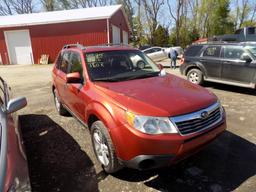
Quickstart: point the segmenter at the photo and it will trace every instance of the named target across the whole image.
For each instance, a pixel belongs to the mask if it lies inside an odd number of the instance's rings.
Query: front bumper
[[[120,136],[118,142],[117,153],[120,161],[123,165],[128,167],[142,170],[147,169],[162,167],[174,164],[186,158],[202,149],[205,146],[212,141],[223,132],[226,128],[226,123],[225,119],[214,127],[210,129],[194,134],[187,136],[182,136],[178,134],[149,135],[141,133],[133,129],[125,127],[122,130],[123,136]]]

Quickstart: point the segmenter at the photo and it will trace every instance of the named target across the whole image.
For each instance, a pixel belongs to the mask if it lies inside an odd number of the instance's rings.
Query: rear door
[[[241,59],[242,54],[246,54],[250,55],[250,53],[245,49],[241,46],[232,46],[234,45],[228,46],[229,45],[225,46],[224,45],[223,54],[223,64],[222,79],[229,80],[237,81],[245,83],[251,83],[254,75],[255,73],[256,67],[255,63],[251,62],[245,62],[247,61]]]
[[[215,45],[210,45],[204,50],[199,60],[201,60],[200,61],[204,67],[206,71],[207,77],[218,78],[222,77],[221,76],[222,66],[220,58],[221,46]]]
[[[62,103],[66,104],[66,98],[65,100],[66,95],[65,91],[66,83],[66,74],[67,74],[70,61],[70,51],[63,51],[61,54],[60,59],[58,61],[57,66],[57,70],[55,78],[56,87],[58,92],[59,98],[60,98]]]

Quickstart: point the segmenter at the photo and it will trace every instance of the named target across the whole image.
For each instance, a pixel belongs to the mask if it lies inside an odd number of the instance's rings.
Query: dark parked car
[[[209,44],[193,45],[188,48],[184,54],[183,63],[180,67],[180,70],[183,75],[186,75],[188,80],[193,83],[197,84],[201,84],[205,81],[208,81],[233,85],[244,87],[255,88],[256,82],[256,44],[250,43],[238,43],[234,44],[230,43],[207,43]]]
[[[22,97],[10,100],[9,97],[9,89],[5,81],[0,77],[0,191],[7,192],[12,192],[17,191],[21,192],[30,191],[30,185],[26,157],[23,146],[22,137],[21,137],[17,121],[17,117],[14,112],[26,106],[27,103],[26,98]]]
[[[165,73],[142,52],[134,48],[119,46],[106,46],[84,47],[80,45],[67,45],[60,52],[53,69],[53,80],[52,89],[58,114],[63,115],[68,111],[90,130],[93,147],[96,156],[106,172],[113,173],[123,166],[139,169],[148,169],[173,164],[195,153],[222,133],[226,128],[225,112],[217,97],[205,89],[173,75]]]

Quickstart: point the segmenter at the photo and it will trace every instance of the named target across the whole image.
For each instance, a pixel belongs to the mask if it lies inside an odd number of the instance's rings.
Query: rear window
[[[200,51],[203,47],[203,45],[198,45],[196,46],[191,46],[185,51],[184,55],[187,56],[196,56]]]
[[[248,34],[253,35],[251,34],[256,34],[256,32],[255,27],[249,27],[248,30]]]

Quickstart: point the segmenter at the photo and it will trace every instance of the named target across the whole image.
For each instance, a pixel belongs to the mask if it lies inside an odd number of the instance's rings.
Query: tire
[[[145,67],[145,63],[142,61],[138,61],[136,65],[137,65],[137,68],[142,69]]]
[[[98,161],[101,165],[103,167],[104,171],[108,173],[112,173],[116,172],[121,169],[121,166],[118,160],[114,149],[113,144],[107,129],[104,124],[100,121],[97,121],[92,124],[91,129],[91,138],[94,151],[95,155],[96,156]]]
[[[194,68],[192,69],[190,69],[187,74],[187,80],[188,80],[192,83],[200,85],[204,84],[203,83],[203,74],[201,70]]]
[[[68,114],[68,112],[64,107],[60,101],[57,95],[57,92],[55,88],[54,90],[54,100],[56,109],[59,115],[64,116]]]

